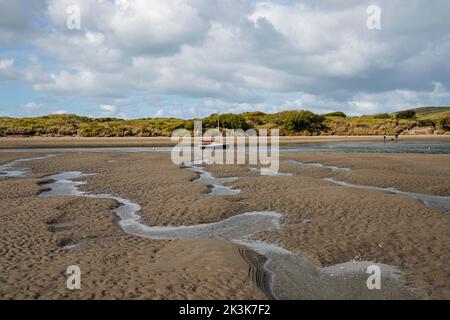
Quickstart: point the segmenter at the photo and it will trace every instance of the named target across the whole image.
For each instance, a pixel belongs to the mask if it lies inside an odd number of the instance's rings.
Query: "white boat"
[[[219,142],[215,142],[215,137],[211,137],[207,138],[203,138],[200,145],[198,147],[203,150],[207,149],[220,150],[224,150],[228,149],[229,146],[227,144]],[[220,116],[218,113],[218,130],[220,133]]]
[[[199,148],[203,149],[201,150],[209,149],[213,149],[224,150],[228,149],[228,145],[223,143],[212,143],[208,144],[203,144],[199,145]]]

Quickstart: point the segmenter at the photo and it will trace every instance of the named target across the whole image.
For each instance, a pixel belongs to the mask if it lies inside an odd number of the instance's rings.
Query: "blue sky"
[[[219,112],[242,112],[258,110],[268,112],[297,109],[307,109],[320,113],[339,110],[356,115],[392,111],[424,105],[449,105],[450,69],[448,58],[450,51],[450,2],[443,0],[429,2],[414,0],[406,2],[399,0],[346,1],[332,0],[327,1],[183,0],[57,0],[0,0],[0,116],[25,117],[56,113],[73,113],[95,117],[141,118],[158,116],[192,118]],[[381,10],[379,31],[367,28],[368,6],[376,4]],[[72,4],[80,8],[81,28],[73,31],[67,28],[68,9]]]

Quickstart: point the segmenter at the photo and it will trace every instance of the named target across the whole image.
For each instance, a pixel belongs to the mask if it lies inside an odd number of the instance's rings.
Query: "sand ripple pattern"
[[[73,180],[87,175],[77,171],[65,172],[47,177],[49,181],[45,186],[50,189],[42,193],[41,196],[82,196],[115,200],[121,205],[113,210],[121,219],[119,223],[125,232],[136,236],[153,239],[222,239],[231,241],[241,246],[240,253],[242,257],[249,265],[249,275],[268,298],[297,299],[374,298],[404,298],[413,297],[396,281],[399,270],[386,265],[378,264],[383,271],[383,277],[386,289],[381,292],[368,291],[365,287],[365,269],[371,262],[353,262],[323,269],[314,266],[295,254],[276,245],[247,239],[258,232],[280,227],[279,222],[281,214],[269,211],[243,213],[215,223],[185,226],[148,226],[141,223],[138,213],[141,209],[139,205],[127,199],[107,194],[95,194],[84,192],[77,189],[85,182]],[[209,178],[215,179],[210,174]]]
[[[323,180],[345,187],[377,191],[401,195],[401,196],[408,197],[415,199],[421,202],[427,206],[433,208],[440,210],[444,212],[450,213],[450,197],[442,196],[436,196],[424,194],[409,192],[402,191],[395,188],[385,188],[379,187],[354,184],[342,181],[339,181],[333,178],[329,177]],[[342,168],[334,166],[329,166],[318,163],[304,163],[294,160],[288,160],[285,162],[293,166],[306,167],[313,167],[326,168],[334,172],[349,172],[352,170],[349,168]]]
[[[365,286],[365,268],[372,262],[350,262],[326,268],[317,268],[302,258],[276,245],[247,239],[255,233],[280,227],[279,222],[281,215],[276,212],[267,211],[243,213],[215,223],[186,226],[148,226],[140,223],[140,218],[138,214],[141,208],[138,204],[127,199],[107,194],[96,194],[80,191],[79,187],[87,182],[74,180],[90,175],[77,171],[70,171],[49,176],[44,184],[48,189],[42,192],[39,196],[70,196],[91,197],[101,199],[113,199],[121,205],[113,210],[120,218],[120,224],[124,231],[133,235],[153,239],[225,239],[240,245],[239,253],[249,265],[249,275],[254,281],[266,294],[268,298],[297,299],[331,299],[342,298],[355,299],[410,298],[414,296],[397,281],[399,270],[386,265],[377,264],[383,271],[384,291],[368,291]],[[195,167],[190,168],[200,174],[199,181],[213,185],[219,185],[231,180],[219,181],[203,168]],[[14,166],[9,163],[9,171]]]
[[[48,189],[40,194],[40,196],[80,196],[91,197],[101,199],[112,199],[118,202],[121,206],[113,210],[120,218],[119,224],[126,233],[136,236],[152,239],[168,239],[172,240],[193,239],[220,239],[232,241],[245,238],[261,231],[269,230],[275,228],[279,228],[279,221],[281,217],[279,213],[268,211],[243,213],[215,223],[185,226],[148,226],[140,223],[140,217],[137,213],[142,209],[139,205],[127,199],[107,194],[94,194],[81,191],[78,188],[86,182],[82,181],[75,181],[75,179],[90,175],[75,171],[70,172],[64,172],[47,177],[49,183],[43,183]],[[249,275],[254,281],[269,298],[274,298],[270,288],[270,275],[263,268],[261,262],[261,258],[253,252],[248,252],[240,247],[240,254],[249,264]],[[198,170],[207,178],[203,178],[203,182],[215,182],[215,178],[210,173],[203,170]],[[75,244],[65,248],[68,249],[77,248],[79,245]]]
[[[127,199],[107,194],[96,194],[84,192],[77,188],[86,182],[73,180],[87,176],[81,172],[74,171],[72,172],[64,172],[47,177],[50,181],[44,184],[49,190],[42,192],[40,196],[83,196],[101,199],[111,199],[116,201],[121,205],[113,210],[120,218],[119,224],[125,232],[137,236],[154,239],[217,239],[232,240],[244,238],[258,232],[268,230],[279,227],[279,220],[282,216],[278,213],[269,211],[243,213],[215,223],[204,224],[185,226],[148,226],[140,223],[140,217],[138,213],[141,209],[139,205]]]
[[[395,188],[384,188],[371,186],[359,185],[333,179],[334,178],[326,178],[323,180],[331,182],[344,187],[354,188],[361,189],[379,191],[389,193],[397,194],[403,196],[412,198],[417,200],[432,208],[438,209],[445,212],[450,213],[450,197],[429,195],[416,193],[408,192],[401,191]]]

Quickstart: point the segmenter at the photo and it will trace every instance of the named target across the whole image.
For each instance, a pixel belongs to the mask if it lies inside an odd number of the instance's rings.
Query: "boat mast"
[[[218,121],[217,123],[218,125],[218,129],[220,133],[220,113],[219,112],[217,114],[218,118],[217,122]]]

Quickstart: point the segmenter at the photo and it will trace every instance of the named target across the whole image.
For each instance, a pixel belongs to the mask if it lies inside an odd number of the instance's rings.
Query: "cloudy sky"
[[[0,116],[34,116],[55,113],[73,113],[95,117],[108,116],[128,118],[171,116],[188,118],[208,115],[215,112],[242,112],[254,110],[273,112],[288,109],[307,109],[320,113],[339,110],[356,115],[391,111],[424,105],[450,105],[450,2],[446,0],[346,0],[262,1],[248,0],[0,0]],[[381,8],[381,30],[369,29],[367,8],[374,4]],[[80,8],[80,29],[69,29],[66,22],[72,17],[68,11],[74,4]]]

